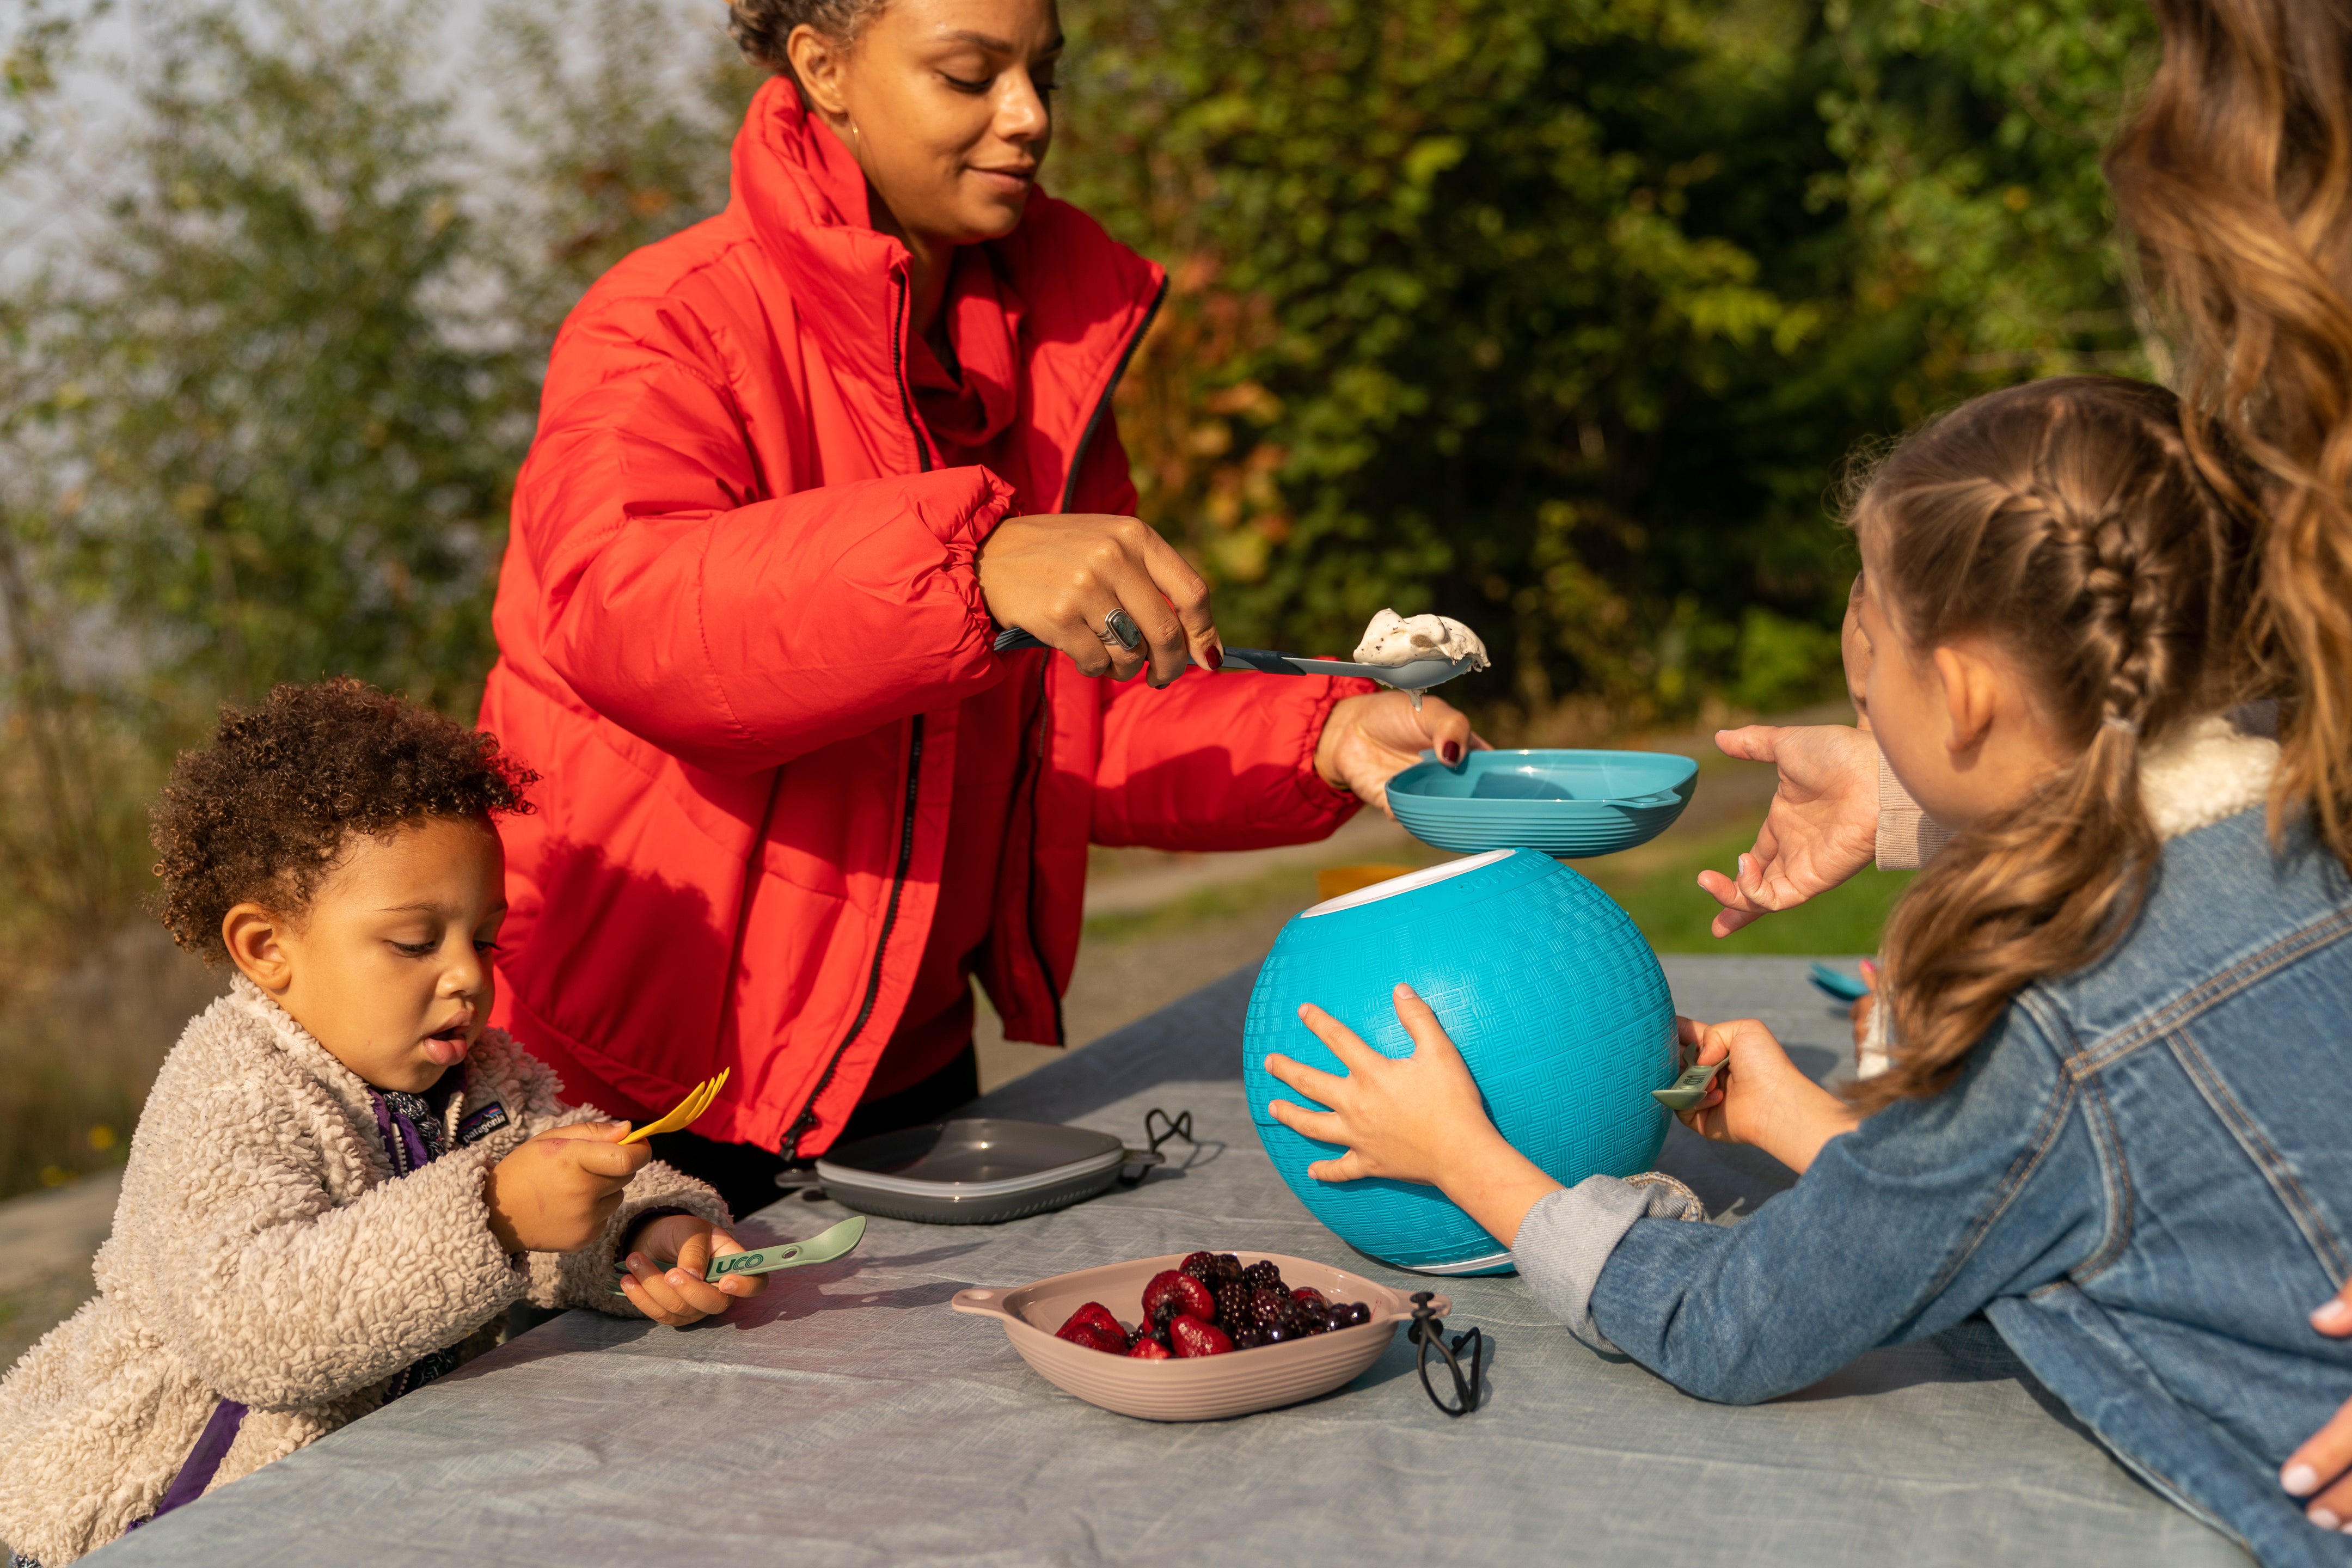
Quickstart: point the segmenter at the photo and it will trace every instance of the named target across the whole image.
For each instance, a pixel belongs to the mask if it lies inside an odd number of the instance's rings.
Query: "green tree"
[[[163,21],[130,155],[135,179],[86,262],[85,331],[100,345],[91,442],[105,577],[116,610],[143,631],[152,653],[189,696],[248,697],[275,681],[344,671],[463,710],[492,656],[488,614],[512,468],[531,425],[528,357],[492,313],[496,296],[459,179],[464,165],[447,100],[413,94],[429,10],[351,4],[332,11],[273,0],[257,24],[230,5],[205,6]]]
[[[1150,0],[1076,9],[1077,48],[1059,179],[1120,233],[1172,265],[1171,300],[1121,405],[1149,510],[1210,569],[1236,637],[1337,647],[1380,605],[1445,610],[1486,629],[1504,666],[1477,696],[1538,727],[1607,729],[1692,711],[1709,693],[1766,707],[1828,688],[1851,557],[1822,500],[1839,458],[1860,436],[1894,433],[1941,401],[2116,343],[2121,295],[2096,224],[2097,91],[2057,87],[2084,51],[2113,83],[2137,40],[2119,24],[2079,45],[2070,31],[2096,12],[1969,12],[1958,22],[1896,0],[1829,7],[1801,0],[1339,0],[1270,8],[1246,0]]]

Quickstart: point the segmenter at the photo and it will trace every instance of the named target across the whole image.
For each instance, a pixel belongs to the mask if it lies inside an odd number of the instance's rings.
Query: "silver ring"
[[[1108,613],[1099,637],[1105,643],[1115,643],[1126,651],[1133,651],[1144,643],[1144,636],[1139,625],[1124,608],[1115,608]]]

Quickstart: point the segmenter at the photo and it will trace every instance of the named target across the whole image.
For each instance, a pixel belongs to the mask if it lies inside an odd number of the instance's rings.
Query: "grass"
[[[1793,910],[1756,921],[1727,939],[1713,938],[1709,928],[1719,906],[1696,884],[1702,868],[1729,868],[1754,842],[1753,821],[1719,824],[1696,832],[1676,832],[1628,854],[1571,864],[1625,909],[1648,942],[1659,952],[1766,954],[1868,954],[1875,952],[1884,921],[1913,873],[1866,870],[1842,886]],[[1214,921],[1249,919],[1277,906],[1301,910],[1316,900],[1315,870],[1288,868],[1248,880],[1204,888],[1150,910],[1098,915],[1087,921],[1086,936],[1093,942],[1128,942],[1192,929]],[[1427,861],[1451,858],[1436,851],[1424,851]]]
[[[1754,826],[1732,825],[1673,845],[1669,854],[1637,860],[1636,853],[1576,866],[1630,913],[1657,952],[1767,954],[1864,954],[1875,952],[1885,919],[1914,873],[1866,869],[1843,885],[1793,910],[1766,917],[1723,940],[1713,938],[1709,928],[1719,906],[1696,884],[1702,868],[1728,869],[1754,842]]]

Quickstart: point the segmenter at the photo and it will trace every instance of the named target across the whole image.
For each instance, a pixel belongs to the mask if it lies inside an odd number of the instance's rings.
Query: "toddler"
[[[259,709],[226,716],[208,751],[183,755],[153,815],[165,921],[181,945],[236,968],[229,993],[192,1021],[160,1070],[132,1140],[112,1232],[94,1263],[100,1294],[30,1351],[0,1384],[0,1534],[22,1561],[57,1567],[417,1387],[490,1344],[509,1305],[592,1306],[683,1325],[760,1290],[758,1279],[701,1279],[711,1256],[739,1250],[715,1194],[651,1158],[591,1108],[564,1106],[551,1072],[486,1021],[493,1003],[490,956],[506,906],[496,815],[524,811],[528,774],[499,756],[493,740],[349,679],[278,688]],[[625,1299],[612,1296],[616,1256],[626,1258]]]
[[[2352,1544],[2295,1505],[2281,1465],[2352,1393],[2352,1342],[2322,1337],[2299,1309],[2326,1300],[2352,1268],[2352,1155],[2334,1094],[2352,982],[2352,883],[2302,818],[2265,824],[2278,748],[2226,722],[2231,641],[2249,612],[2247,526],[2199,478],[2173,395],[2146,384],[2093,377],[2055,379],[1979,398],[1919,432],[1887,458],[1856,506],[1872,727],[1901,784],[1957,837],[1909,889],[1889,923],[1882,979],[1895,1043],[1890,1067],[1841,1098],[1808,1081],[1760,1023],[1681,1026],[1699,1061],[1727,1064],[1687,1122],[1708,1137],[1760,1146],[1802,1175],[1738,1226],[1706,1225],[1696,1198],[1660,1174],[1561,1186],[1500,1140],[1433,1010],[1401,985],[1396,1005],[1417,1049],[1392,1062],[1315,1007],[1301,1016],[1349,1070],[1339,1077],[1273,1056],[1268,1069],[1326,1110],[1277,1103],[1281,1121],[1336,1148],[1317,1176],[1433,1182],[1512,1250],[1535,1298],[1594,1347],[1621,1352],[1703,1398],[1755,1403],[1809,1385],[1870,1347],[1927,1336],[1981,1310],[2042,1381],[2148,1483],[2273,1564],[2346,1563]]]

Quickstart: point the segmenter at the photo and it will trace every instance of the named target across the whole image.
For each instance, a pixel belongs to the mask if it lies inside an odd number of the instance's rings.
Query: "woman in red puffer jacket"
[[[559,1070],[574,1099],[643,1119],[724,1067],[730,1089],[693,1133],[657,1140],[660,1153],[718,1185],[739,1214],[773,1197],[773,1174],[843,1137],[925,1121],[975,1093],[970,978],[985,984],[1011,1038],[1061,1043],[1059,1004],[1078,945],[1087,842],[1195,850],[1247,848],[1323,837],[1428,746],[1453,759],[1476,742],[1458,711],[1349,681],[1211,675],[1222,657],[1204,584],[1139,521],[1110,397],[1163,291],[1162,273],[1036,185],[1060,34],[1051,0],[738,0],[736,37],[780,74],[757,94],[735,145],[729,210],[625,260],[593,288],[559,334],[496,602],[499,645],[480,721],[543,777],[537,815],[502,824],[509,861],[499,1022]],[[1060,651],[992,652],[1005,626],[1022,626]]]

